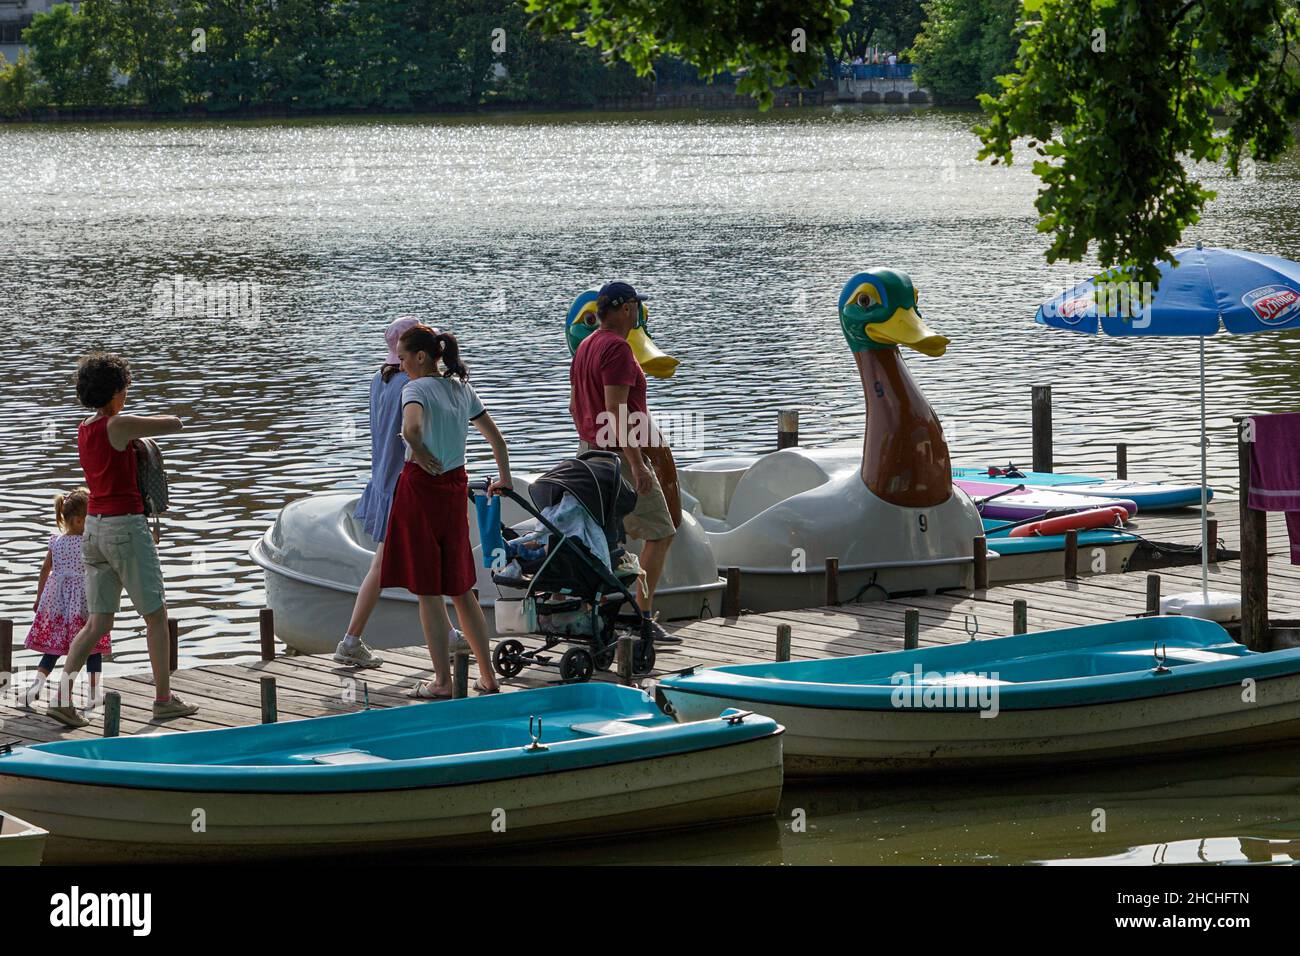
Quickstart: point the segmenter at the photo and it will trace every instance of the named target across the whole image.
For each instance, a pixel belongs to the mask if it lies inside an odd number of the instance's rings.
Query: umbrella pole
[[[1202,598],[1208,605],[1208,555],[1207,466],[1206,406],[1205,336],[1200,336],[1200,410],[1201,414],[1200,427],[1201,462],[1201,528]]]

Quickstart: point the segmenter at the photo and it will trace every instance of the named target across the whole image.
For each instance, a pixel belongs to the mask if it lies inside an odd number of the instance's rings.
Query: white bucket
[[[537,620],[535,608],[535,601],[531,598],[508,598],[498,597],[494,604],[495,627],[498,634],[528,634],[535,633],[537,629]]]

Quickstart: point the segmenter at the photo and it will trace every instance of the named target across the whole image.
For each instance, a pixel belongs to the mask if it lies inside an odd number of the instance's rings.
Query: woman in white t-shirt
[[[435,680],[418,684],[412,695],[426,700],[452,697],[452,681],[448,650],[451,626],[443,598],[449,595],[481,672],[474,688],[481,693],[495,693],[500,690],[490,663],[486,623],[473,590],[476,579],[468,527],[465,452],[467,424],[472,422],[492,447],[499,475],[488,488],[490,494],[512,486],[506,442],[471,385],[454,336],[420,324],[406,330],[399,339],[397,356],[410,381],[402,389],[402,435],[408,446],[406,462],[398,478],[390,512],[381,569],[381,587],[403,587],[418,596],[421,622],[435,672]]]

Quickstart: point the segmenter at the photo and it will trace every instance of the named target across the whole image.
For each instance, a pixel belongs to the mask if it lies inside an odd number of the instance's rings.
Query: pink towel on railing
[[[1291,563],[1300,565],[1300,412],[1253,417],[1254,441],[1251,445],[1250,488],[1247,500],[1248,507],[1261,511],[1286,512],[1286,521],[1291,548]]]

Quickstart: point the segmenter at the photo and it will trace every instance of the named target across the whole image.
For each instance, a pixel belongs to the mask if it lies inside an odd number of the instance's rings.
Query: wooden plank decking
[[[902,648],[905,611],[919,610],[921,645],[969,640],[966,617],[978,620],[980,638],[1011,633],[1013,601],[1027,601],[1029,631],[1124,619],[1146,609],[1146,573],[1130,572],[1066,580],[1000,585],[979,593],[951,593],[858,604],[754,614],[673,625],[669,629],[685,638],[683,645],[658,648],[658,670],[642,681],[647,687],[656,675],[679,668],[772,660],[777,625],[788,624],[792,627],[791,654],[796,659],[849,655]],[[148,674],[106,676],[106,688],[121,694],[121,733],[126,734],[236,726],[260,722],[260,677],[276,677],[281,721],[360,710],[408,704],[404,691],[432,672],[423,646],[384,651],[385,667],[363,671],[341,667],[325,656],[285,656],[269,662],[206,665],[180,670],[173,675],[173,686],[185,699],[203,707],[196,717],[159,724],[152,721],[153,686]],[[102,735],[102,713],[96,712],[89,727],[71,733],[43,714],[43,703],[29,708],[11,706],[12,692],[6,688],[0,708],[0,742],[26,743]],[[1300,619],[1300,568],[1290,566],[1286,530],[1279,514],[1269,521],[1270,612],[1274,619]],[[1200,537],[1199,513],[1191,510],[1168,516],[1142,516],[1137,530],[1152,541],[1194,545]],[[1239,546],[1237,502],[1225,501],[1213,504],[1221,542],[1234,552]],[[1201,571],[1198,564],[1160,570],[1164,595],[1199,588]],[[1211,565],[1211,587],[1235,591],[1239,583],[1239,564],[1234,560]],[[555,682],[555,672],[530,669],[505,685],[511,692]],[[612,674],[598,674],[598,679],[614,679]]]

